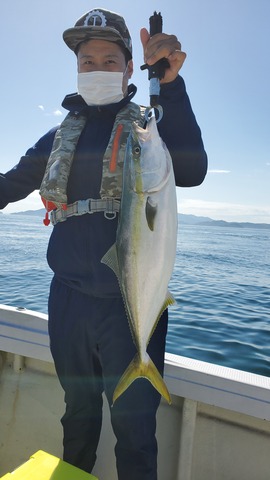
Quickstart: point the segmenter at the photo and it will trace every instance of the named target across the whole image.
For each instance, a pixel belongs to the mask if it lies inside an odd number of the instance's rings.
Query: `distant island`
[[[199,216],[188,214],[182,214],[178,214],[179,218],[179,222],[186,225],[195,225],[219,227],[226,227],[249,228],[270,229],[270,224],[263,223],[241,222],[230,222],[222,220],[214,220],[208,217]],[[45,210],[43,207],[42,209],[19,212],[12,213],[11,215],[22,215],[41,216],[45,216]]]
[[[185,214],[179,214],[180,220],[181,223],[191,225],[199,225],[225,227],[249,228],[270,229],[270,224],[264,223],[241,222],[230,222],[222,220],[214,220],[208,217],[197,216],[193,215]]]

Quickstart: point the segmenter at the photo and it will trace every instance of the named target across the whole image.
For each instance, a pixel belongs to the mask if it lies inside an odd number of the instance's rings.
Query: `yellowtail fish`
[[[126,390],[135,379],[142,377],[148,379],[161,395],[170,403],[170,395],[164,381],[147,352],[147,346],[163,311],[176,301],[168,291],[168,284],[173,270],[176,252],[177,232],[177,206],[175,182],[171,157],[166,146],[160,137],[157,127],[154,114],[147,123],[146,130],[134,123],[128,141],[123,173],[123,186],[118,228],[115,243],[104,256],[101,261],[113,269],[118,278],[133,339],[137,348],[137,354],[123,374],[114,392],[113,403]]]

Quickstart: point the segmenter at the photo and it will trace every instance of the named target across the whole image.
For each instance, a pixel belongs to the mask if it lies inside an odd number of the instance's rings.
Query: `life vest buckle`
[[[74,216],[80,216],[86,214],[92,214],[98,212],[104,212],[104,217],[109,220],[115,219],[118,212],[120,208],[120,200],[115,198],[107,198],[101,199],[92,199],[80,200],[73,203],[67,206],[66,210],[59,208],[51,212],[51,221],[52,225],[56,225],[59,222],[63,222],[68,218]]]
[[[89,205],[90,199],[85,199],[87,200],[81,200],[77,202],[77,211],[76,215],[81,216],[79,215],[83,215],[87,213],[92,213],[94,212],[90,210]]]

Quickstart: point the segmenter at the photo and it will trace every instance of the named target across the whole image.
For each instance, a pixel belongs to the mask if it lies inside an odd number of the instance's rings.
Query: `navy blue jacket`
[[[59,280],[76,289],[93,296],[104,297],[120,295],[118,283],[114,273],[105,265],[99,261],[115,240],[117,219],[111,220],[105,219],[103,212],[72,217],[54,227],[49,243],[47,257],[49,265]],[[175,81],[161,86],[160,103],[163,107],[164,115],[158,126],[161,137],[165,142],[172,156],[175,176],[177,186],[187,187],[201,184],[205,176],[207,168],[207,158],[201,137],[201,133],[192,110],[182,77],[178,76]],[[109,141],[116,114],[120,109],[134,97],[136,90],[135,85],[130,85],[128,96],[118,103],[100,107],[87,106],[82,98],[77,94],[67,95],[62,106],[72,112],[82,112],[87,115],[87,122],[78,142],[68,182],[68,203],[89,198],[99,198],[104,153]],[[24,198],[40,186],[51,150],[57,126],[42,137],[26,154],[14,168],[5,174],[0,175],[0,208],[4,208],[9,202],[14,202]]]

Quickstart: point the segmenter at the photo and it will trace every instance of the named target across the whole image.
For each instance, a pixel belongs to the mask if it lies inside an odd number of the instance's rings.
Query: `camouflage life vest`
[[[134,121],[142,127],[145,121],[145,108],[130,101],[117,115],[113,127],[110,139],[103,158],[103,168],[102,179],[100,189],[100,199],[87,199],[92,200],[92,204],[96,206],[96,210],[89,211],[83,211],[80,207],[76,208],[70,209],[70,215],[67,215],[69,206],[67,204],[67,184],[74,155],[79,138],[86,124],[87,118],[82,115],[68,114],[56,132],[52,148],[40,189],[40,194],[47,211],[54,210],[53,217],[56,221],[51,222],[54,224],[60,221],[64,221],[69,216],[106,210],[106,200],[116,199],[120,200],[122,191],[122,173],[125,155],[127,140],[131,129],[131,125]],[[81,202],[86,202],[86,200],[80,201],[74,204]],[[98,201],[103,199],[103,203]]]

